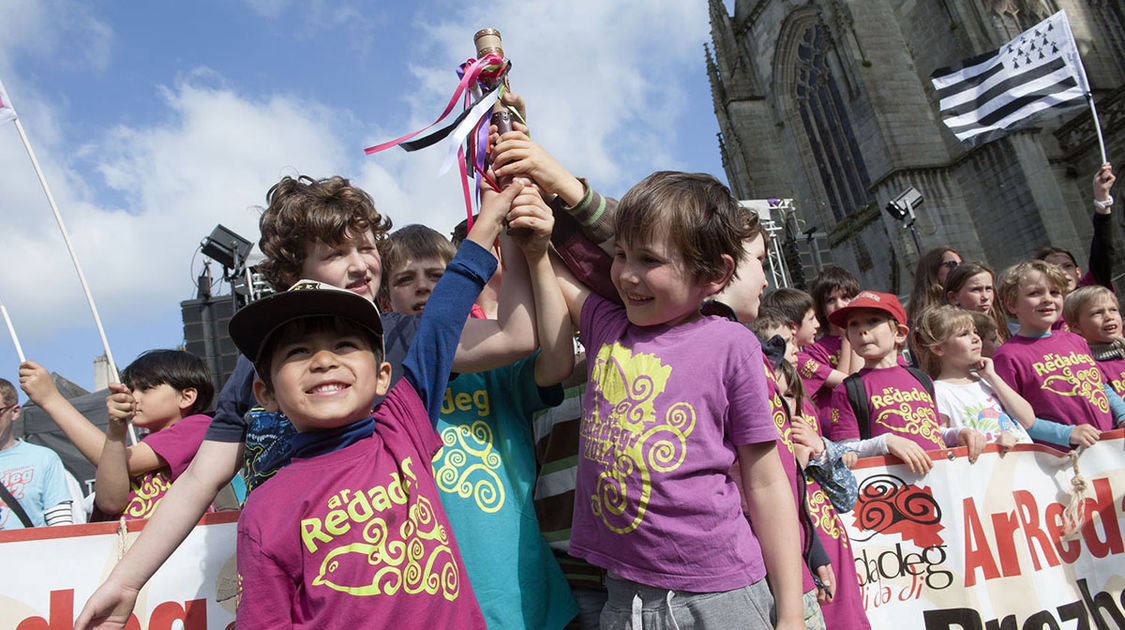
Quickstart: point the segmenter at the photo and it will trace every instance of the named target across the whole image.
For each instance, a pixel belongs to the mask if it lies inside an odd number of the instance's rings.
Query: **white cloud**
[[[163,91],[170,114],[168,123],[140,128],[117,126],[96,144],[96,169],[110,188],[121,192],[127,209],[101,207],[85,197],[83,189],[69,185],[80,175],[48,160],[49,179],[105,320],[116,314],[143,318],[146,304],[174,304],[191,294],[189,262],[199,241],[219,222],[251,239],[257,239],[257,213],[253,206],[264,202],[264,193],[282,174],[346,172],[344,148],[324,121],[334,118],[326,107],[285,96],[275,96],[258,102],[229,91],[181,83]],[[5,300],[37,315],[26,319],[32,332],[50,330],[84,307],[80,294],[71,290],[43,290],[74,276],[46,203],[25,157],[18,155],[18,140],[1,145],[0,163],[28,176],[14,178],[10,193],[24,209],[0,236],[5,268],[26,260],[19,273],[4,279]],[[47,149],[45,155],[66,153]]]
[[[682,113],[686,99],[678,87],[678,73],[700,71],[702,55],[700,41],[707,32],[706,6],[700,3],[641,1],[610,3],[588,0],[560,3],[532,3],[503,0],[453,13],[458,18],[434,23],[428,15],[420,16],[418,26],[423,35],[420,47],[430,63],[413,68],[432,104],[451,90],[449,68],[472,52],[472,35],[484,25],[501,30],[506,54],[513,60],[512,87],[528,100],[529,119],[534,138],[577,174],[585,175],[600,186],[620,192],[652,170],[676,167],[679,163],[674,152],[675,118]]]
[[[66,0],[6,0],[0,4],[0,70],[9,70],[7,60],[14,52],[54,59],[60,66],[99,71],[104,70],[109,63],[114,34],[110,26],[94,14],[94,8],[86,3]]]
[[[675,122],[687,102],[676,75],[702,71],[700,40],[707,34],[705,4],[668,1],[529,3],[501,0],[484,7],[461,6],[442,21],[435,6],[410,25],[412,43],[394,63],[409,64],[416,82],[405,87],[411,129],[385,129],[371,120],[377,113],[348,110],[296,91],[246,94],[222,68],[193,68],[181,77],[155,77],[165,109],[143,123],[122,122],[96,137],[71,139],[55,118],[70,115],[39,98],[33,78],[6,72],[3,76],[21,87],[15,101],[32,136],[107,325],[126,323],[147,329],[192,294],[190,260],[199,241],[219,222],[256,241],[257,205],[264,203],[264,192],[284,174],[347,175],[373,194],[378,208],[400,226],[420,221],[445,232],[465,216],[457,171],[435,178],[443,154],[434,148],[408,155],[397,148],[370,158],[362,155],[362,138],[380,142],[426,125],[440,112],[455,85],[454,67],[472,53],[472,35],[484,25],[500,28],[513,63],[512,86],[527,97],[533,136],[576,174],[588,177],[603,191],[618,195],[653,169],[678,167]],[[4,187],[0,240],[0,298],[18,313],[22,334],[47,339],[55,329],[89,321],[88,312],[50,211],[11,124],[0,126],[0,186]],[[13,52],[34,46],[25,33],[38,30],[40,54],[66,57],[55,45],[76,34],[76,20],[87,20],[83,62],[95,69],[108,62],[113,30],[78,4],[65,6],[24,0],[0,4],[0,71],[8,71]],[[314,26],[323,30],[356,17],[346,9],[333,12],[321,1],[301,10],[317,12]],[[291,8],[289,0],[247,0],[262,15],[276,18]]]

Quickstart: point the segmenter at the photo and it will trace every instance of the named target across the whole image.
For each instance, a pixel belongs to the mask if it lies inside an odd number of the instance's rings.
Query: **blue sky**
[[[588,177],[601,191],[617,196],[653,169],[707,171],[723,179],[702,45],[710,40],[706,1],[700,0],[573,1],[564,3],[532,3],[501,0],[475,6],[445,1],[360,3],[276,0],[124,3],[59,0],[7,0],[0,4],[0,76],[44,169],[97,302],[115,358],[122,367],[147,348],[175,347],[184,341],[178,302],[194,297],[193,279],[202,265],[192,252],[218,222],[256,242],[258,208],[268,187],[283,175],[346,175],[373,194],[378,208],[400,225],[421,222],[444,231],[464,217],[456,172],[438,178],[441,150],[364,156],[362,149],[433,122],[456,85],[455,66],[473,54],[472,34],[481,27],[499,27],[512,62],[511,85],[527,99],[533,136],[576,174]],[[93,386],[92,359],[103,351],[56,224],[13,124],[0,124],[0,299],[8,308],[27,355],[85,387]],[[15,381],[18,358],[7,335],[0,337],[0,376]]]

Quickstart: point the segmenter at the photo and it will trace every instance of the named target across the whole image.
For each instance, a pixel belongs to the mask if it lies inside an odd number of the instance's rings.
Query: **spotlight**
[[[251,250],[251,242],[221,225],[216,226],[210,235],[203,240],[201,252],[235,274],[239,274]]]
[[[891,201],[884,208],[889,215],[903,223],[903,228],[908,228],[911,232],[918,254],[921,255],[923,248],[914,225],[915,221],[915,210],[925,201],[922,193],[913,186],[909,186],[904,191]]]

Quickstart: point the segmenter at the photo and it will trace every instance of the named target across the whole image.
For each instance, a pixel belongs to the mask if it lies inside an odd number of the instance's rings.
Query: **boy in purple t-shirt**
[[[845,378],[860,367],[852,364],[854,357],[844,331],[829,322],[831,314],[849,304],[859,291],[858,280],[849,272],[841,268],[829,265],[814,280],[811,292],[812,304],[819,329],[823,334],[813,343],[799,348],[796,365],[802,380],[804,390],[816,406],[821,427],[826,426],[832,391]]]
[[[1089,425],[1092,429],[1080,429],[1085,432],[1110,430],[1114,425],[1104,379],[1089,350],[1086,340],[1073,333],[1062,330],[1052,330],[1063,312],[1063,296],[1068,283],[1066,275],[1055,265],[1038,260],[1028,260],[1009,268],[1000,277],[997,292],[1005,308],[1017,318],[1019,330],[995,352],[993,359],[997,374],[1032,405],[1035,415],[1065,425]]]
[[[238,628],[352,628],[391,625],[401,628],[486,628],[440,499],[430,462],[442,443],[434,429],[459,337],[474,300],[495,269],[496,260],[487,249],[499,234],[501,223],[521,185],[512,184],[500,196],[486,196],[481,215],[434,290],[403,363],[404,377],[391,388],[391,365],[383,361],[383,326],[377,306],[363,296],[316,281],[300,281],[287,291],[248,305],[231,319],[230,335],[242,354],[255,359],[254,393],[267,411],[283,411],[297,431],[293,461],[250,495],[239,521],[237,555],[240,589],[237,618]]]
[[[865,367],[849,378],[861,386],[866,405],[867,427],[861,427],[849,392],[849,380],[845,381],[833,391],[831,405],[831,425],[825,429],[829,439],[851,446],[862,457],[891,454],[903,460],[914,473],[926,473],[931,466],[930,458],[924,451],[962,444],[969,447],[970,462],[974,462],[985,444],[984,436],[972,429],[941,429],[937,408],[931,393],[932,383],[923,373],[906,368],[899,363],[898,354],[908,335],[905,311],[895,295],[862,290],[847,306],[831,314],[830,322],[844,330],[856,354],[864,360]]]
[[[121,383],[110,383],[111,394],[106,400],[109,421],[105,434],[60,395],[46,369],[31,360],[20,365],[20,386],[52,419],[81,453],[96,467],[94,521],[115,520],[121,515],[129,519],[145,519],[151,516],[171,485],[185,470],[199,448],[211,418],[203,413],[210,409],[214,388],[209,370],[199,357],[185,351],[157,349],[144,352],[121,372]],[[135,446],[127,446],[124,439],[129,422],[149,432]]]
[[[649,176],[622,197],[615,219],[615,251],[610,276],[624,307],[593,294],[560,267],[560,283],[588,356],[588,379],[582,424],[571,553],[607,569],[609,600],[602,613],[602,627],[621,627],[639,615],[645,624],[693,621],[701,627],[769,627],[770,591],[763,579],[768,569],[780,628],[803,627],[799,538],[791,488],[776,449],[777,433],[770,418],[764,373],[744,367],[762,363],[760,342],[740,324],[699,314],[700,301],[723,288],[740,262],[739,277],[757,286],[752,308],[765,285],[761,262],[765,252],[763,236],[753,237],[729,191],[712,177],[662,171]],[[738,489],[728,473],[737,458],[754,529],[742,515]]]
[[[1081,287],[1067,295],[1064,305],[1064,318],[1070,331],[1079,335],[1085,339],[1106,383],[1118,396],[1125,395],[1125,347],[1119,303],[1112,291],[1101,285]]]

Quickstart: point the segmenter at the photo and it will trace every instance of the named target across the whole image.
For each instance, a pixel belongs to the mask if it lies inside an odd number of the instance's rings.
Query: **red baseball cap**
[[[832,313],[828,319],[832,324],[841,328],[846,328],[850,314],[859,309],[872,309],[885,312],[901,325],[907,325],[907,318],[905,310],[896,296],[892,294],[869,291],[860,292],[848,305]]]

